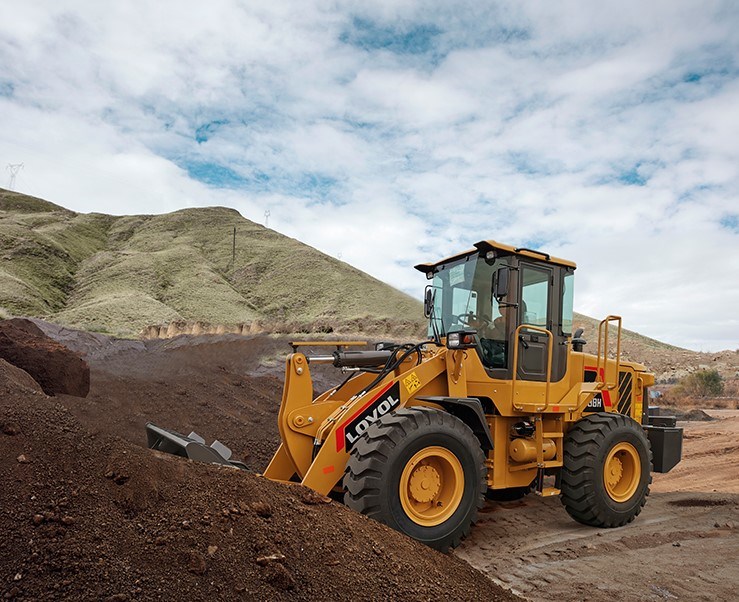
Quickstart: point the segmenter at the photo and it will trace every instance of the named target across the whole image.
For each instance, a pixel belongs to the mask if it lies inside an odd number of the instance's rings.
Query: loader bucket
[[[151,449],[187,458],[196,461],[226,465],[246,470],[246,466],[241,462],[231,459],[232,451],[216,439],[210,446],[205,444],[205,440],[192,431],[188,436],[170,430],[159,427],[149,421],[146,425],[147,439],[147,445]]]

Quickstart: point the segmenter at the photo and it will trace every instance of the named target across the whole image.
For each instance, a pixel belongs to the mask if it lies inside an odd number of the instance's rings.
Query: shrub
[[[722,395],[724,388],[724,384],[721,376],[716,369],[707,370],[703,369],[692,373],[682,378],[676,387],[674,393],[678,396],[705,397],[716,397]]]

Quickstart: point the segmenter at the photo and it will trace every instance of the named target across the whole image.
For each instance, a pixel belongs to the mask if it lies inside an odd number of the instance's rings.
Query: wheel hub
[[[429,502],[437,496],[441,487],[441,479],[437,470],[433,467],[429,465],[420,465],[412,472],[409,484],[410,488],[410,494],[416,501],[424,503]]]
[[[611,460],[609,464],[608,471],[608,483],[609,487],[615,487],[621,479],[623,475],[623,465],[621,461],[618,457],[614,456]]]
[[[460,505],[464,492],[464,473],[461,463],[455,454],[445,447],[431,446],[422,449],[414,454],[407,463],[401,475],[399,486],[399,495],[402,508],[408,518],[417,524],[426,527],[434,526],[442,523],[451,517]]]
[[[609,452],[603,466],[603,481],[606,492],[611,499],[617,502],[622,503],[631,499],[637,491],[641,478],[641,463],[638,451],[631,443],[623,441],[613,447]]]

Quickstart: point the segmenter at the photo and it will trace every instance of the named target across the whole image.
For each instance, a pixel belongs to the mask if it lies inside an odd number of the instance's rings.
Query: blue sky
[[[18,4],[0,23],[0,164],[24,162],[15,187],[77,210],[116,213],[164,212],[187,206],[226,205],[261,223],[268,209],[270,227],[314,246],[417,296],[426,282],[410,266],[447,255],[487,238],[541,248],[579,263],[575,309],[593,316],[621,313],[627,327],[659,339],[702,351],[739,347],[739,54],[739,6],[734,2],[377,2],[278,2],[265,6],[233,0],[110,3],[61,1]]]

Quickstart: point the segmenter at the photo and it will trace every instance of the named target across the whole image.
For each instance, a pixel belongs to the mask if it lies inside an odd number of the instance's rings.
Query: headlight
[[[457,331],[448,333],[447,338],[447,347],[450,349],[461,349],[475,347],[477,343],[476,330],[467,330],[463,331]]]

